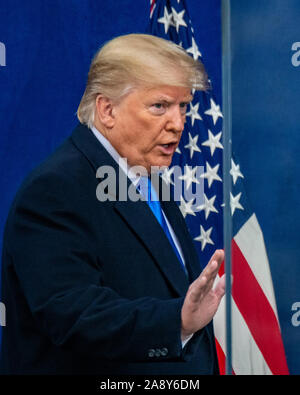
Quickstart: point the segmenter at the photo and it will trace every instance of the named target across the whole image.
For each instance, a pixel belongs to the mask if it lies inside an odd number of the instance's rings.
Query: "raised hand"
[[[223,275],[213,289],[213,285],[221,264],[224,259],[224,250],[216,250],[205,268],[194,282],[190,286],[185,298],[181,313],[182,326],[181,335],[182,340],[184,340],[194,333],[202,328],[210,322],[216,312],[222,297],[225,293],[225,275]]]

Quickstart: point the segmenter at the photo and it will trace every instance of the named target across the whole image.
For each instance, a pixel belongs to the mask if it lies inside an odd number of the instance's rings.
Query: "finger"
[[[200,298],[204,291],[205,287],[207,283],[207,278],[204,274],[203,276],[199,276],[191,285],[188,292],[191,302],[196,303],[198,302]]]
[[[219,272],[220,266],[220,261],[212,260],[209,264],[206,272],[205,275],[207,279],[207,281],[204,288],[203,287],[202,292],[206,293],[210,291],[213,287],[216,280],[216,278]],[[217,258],[220,258],[222,261],[222,256],[221,256]]]
[[[216,296],[220,299],[224,296],[226,288],[225,275],[225,273],[219,280],[216,285],[214,289]]]
[[[209,276],[203,275],[202,275],[196,280],[195,281],[192,288],[190,292],[192,293],[192,299],[193,303],[197,303],[201,301],[206,294],[212,289],[217,272],[216,271],[215,275],[211,274]]]
[[[216,261],[214,261],[215,265],[213,266],[212,266],[211,270],[206,276],[208,280],[207,285],[208,287],[209,285],[210,289],[215,281],[216,277],[218,274],[219,270],[219,266],[218,266]]]
[[[218,261],[214,259],[215,260],[211,260],[206,267],[205,270],[202,275],[205,275],[208,279],[209,282],[215,278],[218,273],[219,269],[219,265]]]
[[[212,257],[211,258],[206,268],[207,268],[208,273],[204,273],[208,276],[212,276],[214,278],[219,271],[221,265],[224,260],[224,251],[222,250],[216,250]]]
[[[214,254],[212,256],[205,268],[203,269],[202,273],[206,275],[212,272],[213,269],[213,271],[217,270],[218,271],[220,266],[224,259],[224,251],[222,250],[216,250]]]
[[[192,298],[193,302],[196,302],[212,289],[212,287],[220,266],[223,261],[224,257],[224,250],[216,250],[209,262],[197,279],[191,284],[193,296],[192,294]]]
[[[212,256],[210,260],[210,261],[215,260],[218,262],[218,266],[220,266],[222,263],[224,259],[224,250],[218,249],[220,250],[216,250]]]
[[[195,296],[199,297],[207,287],[208,283],[211,283],[214,279],[217,274],[218,270],[218,266],[217,261],[211,261],[202,272],[199,276],[192,284],[193,290],[195,294]]]

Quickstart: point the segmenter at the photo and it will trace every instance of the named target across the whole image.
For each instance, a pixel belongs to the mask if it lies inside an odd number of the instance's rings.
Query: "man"
[[[66,142],[27,178],[17,195],[8,217],[4,239],[2,299],[6,306],[8,324],[3,330],[3,343],[1,357],[1,372],[12,374],[214,374],[218,372],[212,325],[212,320],[224,291],[224,278],[213,288],[215,277],[223,258],[223,251],[217,251],[201,274],[199,261],[183,219],[175,201],[162,201],[155,209],[151,201],[135,181],[137,166],[150,175],[152,168],[170,165],[184,127],[186,108],[192,97],[191,89],[206,89],[206,78],[203,66],[174,44],[153,36],[133,34],[116,38],[104,46],[96,55],[91,65],[86,89],[78,110],[78,117],[81,123]],[[126,188],[132,187],[142,198],[135,201],[121,198],[121,177],[126,174]],[[109,185],[99,193],[99,186],[103,179],[103,170],[110,168],[116,173],[114,189]],[[156,208],[160,213],[160,221],[157,215]],[[126,157],[125,164],[119,160]],[[106,192],[108,199],[102,199]]]

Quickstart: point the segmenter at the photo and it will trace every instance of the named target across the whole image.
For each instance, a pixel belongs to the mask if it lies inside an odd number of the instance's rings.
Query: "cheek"
[[[148,132],[146,136],[141,143],[142,144],[144,145],[145,151],[147,151],[149,153],[154,153],[157,151],[159,143],[160,145],[162,141],[162,138],[160,138],[161,134],[161,130],[159,129],[148,129]]]
[[[135,143],[145,150],[146,152],[150,151],[159,143],[159,139],[161,134],[164,128],[157,122],[150,121],[146,120],[143,120],[136,124],[132,126],[135,127],[135,131],[132,134],[134,144]]]
[[[122,136],[121,138],[123,142],[131,146],[131,150],[132,149],[136,148],[140,153],[145,154],[149,154],[155,147],[158,144],[160,135],[164,129],[164,121],[162,118],[154,117],[150,115],[146,112],[142,110],[140,111],[133,111],[128,109],[127,111],[124,111],[124,116],[119,117],[118,121],[117,128]]]

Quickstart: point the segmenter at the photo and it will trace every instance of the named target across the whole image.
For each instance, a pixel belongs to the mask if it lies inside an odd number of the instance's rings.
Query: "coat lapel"
[[[147,249],[154,259],[169,283],[170,283],[180,296],[184,296],[187,291],[189,284],[188,279],[178,259],[163,230],[145,201],[132,202],[130,201],[124,202],[116,201],[115,208],[135,233]]]
[[[177,237],[182,249],[187,269],[189,273],[190,282],[194,281],[199,275],[201,271],[200,261],[193,243],[191,236],[188,231],[187,226],[178,206],[173,200],[169,201],[165,201],[161,202],[162,207]]]

